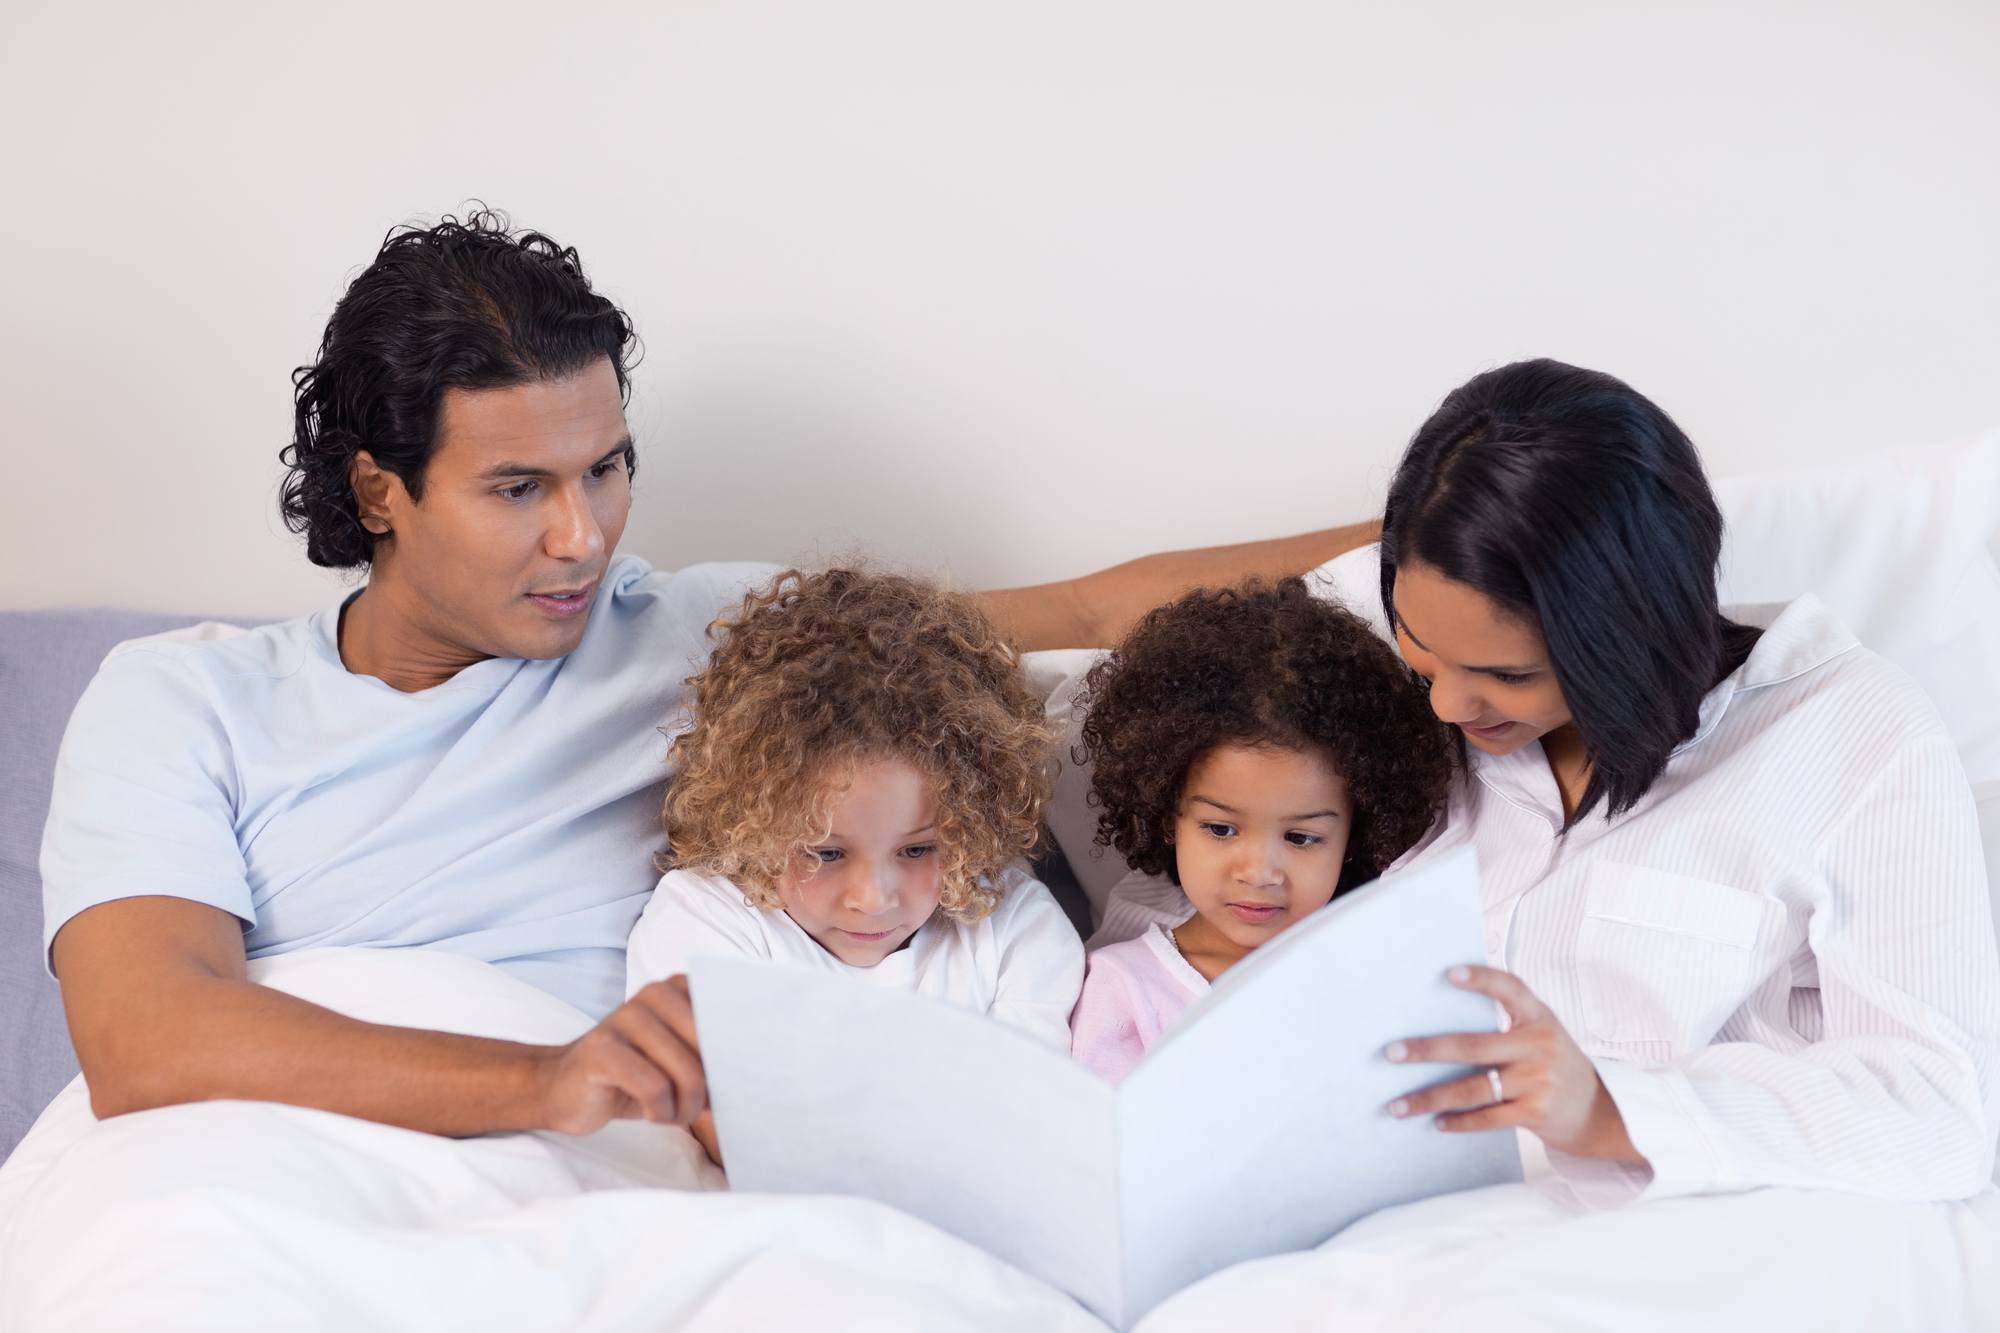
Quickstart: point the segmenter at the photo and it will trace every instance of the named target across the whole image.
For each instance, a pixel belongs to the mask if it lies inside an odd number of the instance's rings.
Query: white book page
[[[1068,1057],[989,1017],[939,1001],[753,958],[710,956],[693,960],[689,980],[725,1168],[734,1190],[861,1195],[880,1200],[950,1231],[1071,1293],[1107,1319],[1119,1309],[1119,1219],[1114,1089]]]
[[[1464,1073],[1459,1067],[1394,1065],[1381,1054],[1391,1040],[1438,1033],[1492,1031],[1497,1023],[1493,1002],[1450,985],[1443,976],[1452,965],[1484,961],[1477,877],[1469,848],[1344,896],[1232,968],[1135,1069],[1119,1090],[1128,1309],[1134,1317],[1187,1284],[1240,1260],[1313,1247],[1362,1216],[1396,1203],[1521,1178],[1515,1134],[1445,1135],[1425,1117],[1398,1121],[1382,1109],[1396,1096]]]

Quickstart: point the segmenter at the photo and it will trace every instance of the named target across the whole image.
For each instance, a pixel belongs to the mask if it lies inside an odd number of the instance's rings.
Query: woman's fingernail
[[[1408,1059],[1408,1048],[1405,1042],[1399,1040],[1391,1043],[1385,1048],[1384,1053],[1387,1059],[1393,1062],[1400,1062]]]
[[[1449,979],[1454,982],[1462,983],[1470,980],[1470,972],[1468,968],[1463,966],[1455,966],[1448,973]]]
[[[1400,1118],[1406,1116],[1410,1110],[1406,1099],[1397,1099],[1389,1104],[1387,1109],[1392,1116]]]

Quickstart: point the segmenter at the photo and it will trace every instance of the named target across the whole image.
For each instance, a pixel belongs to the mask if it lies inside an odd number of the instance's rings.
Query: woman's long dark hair
[[[1477,376],[1450,394],[1413,437],[1391,484],[1384,512],[1380,587],[1386,614],[1398,625],[1393,593],[1399,564],[1419,562],[1537,623],[1590,765],[1589,782],[1569,821],[1572,826],[1602,802],[1612,817],[1628,811],[1658,778],[1674,748],[1697,731],[1701,698],[1747,656],[1759,633],[1722,616],[1715,586],[1724,523],[1693,444],[1662,409],[1613,376],[1545,359],[1515,363]]]

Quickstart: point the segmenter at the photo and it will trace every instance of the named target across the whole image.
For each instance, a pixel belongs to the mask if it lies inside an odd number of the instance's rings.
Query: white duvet
[[[183,1106],[96,1123],[79,1083],[59,1097],[0,1173],[0,1329],[235,1329],[1103,1329],[1067,1297],[928,1225],[863,1200],[732,1195],[684,1132],[630,1122],[583,1141],[530,1133],[453,1141],[297,1108],[238,1102]],[[1675,1328],[1834,1331],[2000,1329],[2000,1197],[1922,1206],[1783,1191],[1664,1201],[1609,1214],[1574,1214],[1525,1186],[1506,1186],[1379,1213],[1318,1250],[1231,1268],[1168,1301],[1138,1326],[1147,1333],[1213,1328],[1546,1330]],[[589,1026],[582,1013],[483,964],[444,954],[344,949],[309,952],[252,964],[256,979],[361,1018],[533,1041],[564,1042]]]

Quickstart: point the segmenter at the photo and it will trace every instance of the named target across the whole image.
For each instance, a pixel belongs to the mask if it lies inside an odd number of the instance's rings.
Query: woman
[[[1467,763],[1431,851],[1470,842],[1478,851],[1490,963],[1453,979],[1500,1002],[1510,1021],[1504,1033],[1417,1038],[1390,1047],[1390,1059],[1470,1062],[1483,1071],[1400,1099],[1391,1114],[1433,1115],[1447,1132],[1527,1128],[1544,1144],[1552,1171],[1592,1201],[1791,1185],[1910,1200],[1953,1200],[1979,1192],[1991,1177],[2000,1040],[2000,974],[1974,808],[1956,753],[1933,707],[1909,678],[1861,646],[1809,596],[1740,625],[1720,613],[1715,587],[1723,523],[1691,442],[1657,406],[1615,378],[1543,359],[1483,373],[1450,395],[1414,437],[1389,488],[1379,558],[1380,600],[1404,659],[1429,683],[1434,711],[1462,735]]]
[[[1906,1200],[1964,1199],[1988,1184],[2000,1083],[2000,978],[1975,812],[1956,752],[1928,698],[1901,672],[1862,647],[1809,596],[1732,621],[1719,610],[1715,583],[1723,522],[1691,442],[1658,407],[1616,378],[1542,359],[1483,373],[1451,394],[1413,438],[1388,491],[1379,549],[1355,549],[1329,567],[1336,592],[1358,609],[1378,600],[1402,656],[1429,685],[1433,711],[1461,737],[1465,763],[1438,829],[1407,861],[1471,843],[1480,863],[1489,967],[1468,968],[1458,983],[1495,998],[1509,1016],[1503,1034],[1413,1036],[1388,1048],[1391,1060],[1472,1064],[1479,1072],[1398,1098],[1390,1114],[1431,1117],[1450,1133],[1527,1128],[1547,1151],[1527,1153],[1529,1173],[1591,1203],[1784,1185]],[[1185,918],[1189,907],[1174,887],[1133,875],[1113,888],[1097,944]]]

